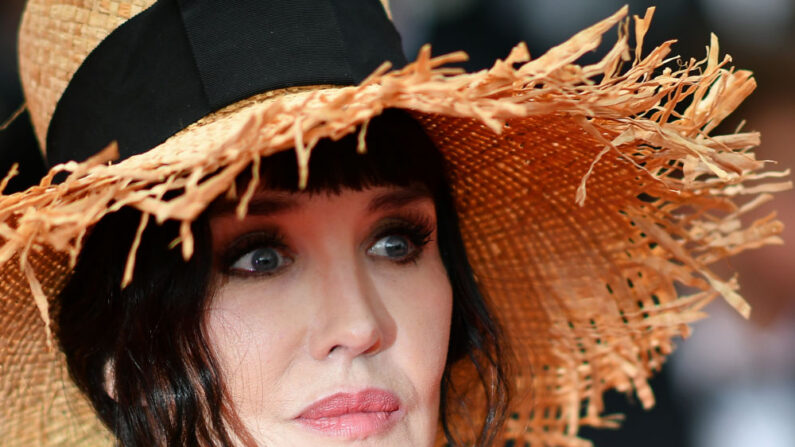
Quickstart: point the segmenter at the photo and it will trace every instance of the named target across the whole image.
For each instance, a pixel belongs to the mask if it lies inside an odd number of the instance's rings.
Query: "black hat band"
[[[399,68],[407,63],[401,48],[400,37],[378,0],[159,0],[149,8],[123,24],[98,45],[78,69],[55,109],[47,134],[47,158],[51,165],[72,160],[83,161],[114,141],[118,142],[121,159],[144,152],[156,146],[191,123],[223,107],[256,94],[285,87],[315,85],[356,85],[387,60]]]

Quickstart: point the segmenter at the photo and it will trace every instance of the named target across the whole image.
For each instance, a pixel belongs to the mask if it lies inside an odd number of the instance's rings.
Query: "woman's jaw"
[[[255,196],[248,216],[243,221],[224,211],[211,217],[218,284],[208,312],[208,328],[236,414],[260,445],[325,445],[432,446],[436,438],[441,378],[445,367],[452,309],[452,292],[436,243],[436,215],[432,198],[421,188],[377,187],[356,191],[346,189],[334,194],[313,194],[264,191]]]

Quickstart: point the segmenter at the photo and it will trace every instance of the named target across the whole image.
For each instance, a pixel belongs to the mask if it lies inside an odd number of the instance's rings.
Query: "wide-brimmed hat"
[[[603,416],[602,394],[609,389],[635,393],[646,408],[655,402],[647,380],[673,350],[673,338],[690,334],[688,324],[703,316],[702,307],[720,294],[745,317],[751,309],[739,294],[736,278],[722,279],[709,268],[711,263],[746,249],[779,242],[780,224],[772,215],[748,224],[742,218],[789,184],[775,179],[787,173],[766,171],[751,149],[760,142],[757,133],[709,134],[756,86],[750,72],[730,69],[714,38],[703,61],[672,59],[670,41],[644,55],[640,49],[653,12],[626,21],[627,7],[532,61],[522,44],[488,70],[468,74],[447,65],[464,59],[462,52],[433,58],[425,46],[410,64],[403,57],[385,5],[372,1],[235,2],[234,9],[218,2],[161,0],[29,0],[20,31],[20,69],[28,107],[41,147],[53,167],[38,186],[0,199],[0,435],[5,446],[108,445],[110,438],[91,408],[70,381],[50,328],[50,308],[76,260],[85,236],[101,218],[126,206],[142,211],[139,235],[150,221],[181,220],[180,245],[185,258],[192,254],[191,222],[220,194],[237,194],[241,216],[256,185],[236,191],[237,175],[250,171],[256,180],[260,158],[284,150],[296,151],[302,183],[306,183],[310,153],[318,140],[358,133],[363,151],[367,122],[388,108],[405,109],[419,121],[445,158],[465,245],[477,280],[508,337],[517,360],[516,395],[503,437],[532,445],[573,446],[588,444],[576,436],[581,425],[615,426],[615,419]],[[602,35],[618,24],[619,39],[601,61],[584,67],[574,61],[600,44]],[[132,244],[128,266],[131,273],[136,249]]]

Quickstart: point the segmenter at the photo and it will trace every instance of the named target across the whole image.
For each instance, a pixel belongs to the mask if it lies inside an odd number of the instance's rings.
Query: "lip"
[[[399,420],[403,413],[401,403],[396,395],[388,391],[377,389],[367,389],[354,393],[337,393],[319,400],[313,403],[302,411],[295,419],[301,425],[313,431],[329,437],[344,439],[361,439],[388,431]]]

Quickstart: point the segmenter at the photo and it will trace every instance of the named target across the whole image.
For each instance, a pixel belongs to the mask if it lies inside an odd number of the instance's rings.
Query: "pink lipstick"
[[[345,439],[361,439],[389,430],[398,420],[402,414],[400,401],[393,393],[377,389],[366,389],[356,393],[338,393],[317,401],[305,409],[294,419],[299,423],[310,429],[326,436]]]

